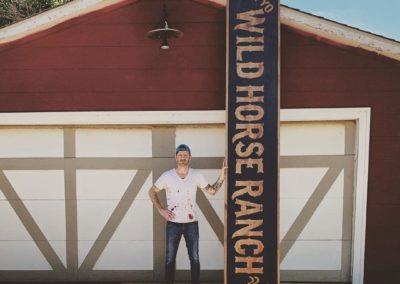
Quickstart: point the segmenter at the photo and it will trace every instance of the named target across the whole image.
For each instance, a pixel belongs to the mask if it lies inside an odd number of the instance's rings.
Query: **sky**
[[[280,3],[287,6],[298,9],[319,16],[370,32],[400,41],[400,0],[281,0]]]

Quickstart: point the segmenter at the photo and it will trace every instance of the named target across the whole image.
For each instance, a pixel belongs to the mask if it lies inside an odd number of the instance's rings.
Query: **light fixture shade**
[[[151,39],[162,40],[165,38],[167,39],[171,38],[175,38],[177,39],[182,37],[183,35],[184,34],[180,31],[176,29],[172,29],[167,27],[168,28],[160,28],[152,30],[147,33],[147,37]]]
[[[151,30],[147,33],[147,37],[151,39],[157,40],[161,40],[162,42],[161,49],[165,50],[170,48],[169,47],[168,39],[174,38],[176,39],[180,38],[184,35],[183,34],[180,30],[176,29],[170,28],[168,24],[166,9],[165,4],[163,6],[163,13],[162,18],[160,22],[159,28],[153,29],[155,30]]]

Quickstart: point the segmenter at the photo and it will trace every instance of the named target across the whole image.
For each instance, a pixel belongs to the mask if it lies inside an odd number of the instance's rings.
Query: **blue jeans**
[[[171,284],[174,282],[175,270],[175,264],[176,256],[181,238],[182,234],[184,236],[185,240],[190,261],[191,271],[191,280],[193,284],[198,284],[200,276],[199,248],[199,235],[198,222],[184,223],[176,223],[168,221],[167,224],[166,256],[166,260],[165,264],[166,268],[166,283]]]

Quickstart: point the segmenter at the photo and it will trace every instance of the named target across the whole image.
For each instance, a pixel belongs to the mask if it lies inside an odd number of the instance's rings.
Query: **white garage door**
[[[313,122],[301,123],[285,123],[281,129],[280,212],[281,260],[281,278],[286,281],[312,281],[345,282],[350,281],[351,252],[352,236],[352,221],[354,154],[354,122],[328,122],[321,123]]]
[[[0,280],[30,279],[107,280],[162,280],[165,243],[163,221],[154,211],[146,192],[162,172],[174,166],[174,146],[180,143],[190,144],[194,156],[192,166],[201,170],[211,183],[217,178],[224,153],[224,128],[216,126],[167,127],[25,128],[0,128]],[[352,122],[334,122],[328,123],[283,123],[281,130],[281,267],[283,280],[310,281],[346,281],[350,279],[353,174],[354,160],[354,126]],[[199,193],[198,202],[200,212],[200,254],[204,279],[222,279],[223,259],[223,232],[224,196],[222,192],[212,197]],[[178,278],[187,278],[189,266],[183,242],[177,260]]]

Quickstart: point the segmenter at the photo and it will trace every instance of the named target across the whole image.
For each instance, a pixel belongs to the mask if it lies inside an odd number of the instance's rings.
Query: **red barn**
[[[174,166],[174,146],[185,141],[193,150],[193,166],[200,169],[211,180],[217,176],[225,150],[225,0],[168,0],[166,6],[171,26],[184,32],[183,38],[170,41],[170,50],[160,50],[160,42],[146,38],[146,33],[159,23],[164,0],[132,0],[88,1],[78,0],[0,30],[0,281],[28,280],[81,281],[117,280],[124,281],[162,281],[165,240],[162,218],[153,209],[146,192],[164,170]],[[386,38],[282,6],[281,11],[281,178],[280,224],[281,246],[281,279],[289,282],[400,283],[400,227],[397,218],[400,213],[400,180],[398,176],[400,145],[399,119],[400,107],[400,43]],[[223,193],[210,198],[199,192],[198,203],[200,214],[202,279],[219,282],[223,276],[223,228],[224,198]],[[189,268],[184,249],[179,249],[177,266],[179,279],[187,279]]]

